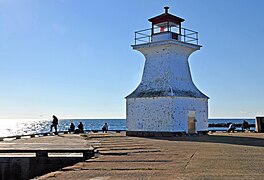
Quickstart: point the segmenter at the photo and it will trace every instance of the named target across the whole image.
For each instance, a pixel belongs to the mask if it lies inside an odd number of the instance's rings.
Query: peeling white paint
[[[143,98],[127,98],[127,131],[149,131],[172,132],[184,132],[188,133],[188,111],[195,111],[196,117],[196,131],[207,131],[208,107],[208,103],[207,99],[199,98],[177,97],[174,96],[170,97],[165,97]]]
[[[155,39],[150,43],[132,46],[133,48],[141,52],[145,57],[145,64],[141,82],[134,92],[126,97],[127,101],[127,131],[144,131],[167,132],[184,132],[188,133],[188,111],[195,111],[196,125],[196,131],[206,131],[208,124],[208,97],[201,92],[199,90],[193,83],[188,62],[188,58],[192,52],[199,50],[201,46],[187,43],[172,39],[168,36],[163,36]]]

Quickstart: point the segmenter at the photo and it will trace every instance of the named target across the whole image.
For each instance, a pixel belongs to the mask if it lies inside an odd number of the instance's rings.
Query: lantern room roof
[[[152,22],[152,24],[156,24],[169,21],[169,22],[173,22],[174,23],[179,24],[185,20],[181,18],[168,13],[168,11],[169,7],[164,7],[165,11],[164,13],[155,17],[149,19],[150,22]]]

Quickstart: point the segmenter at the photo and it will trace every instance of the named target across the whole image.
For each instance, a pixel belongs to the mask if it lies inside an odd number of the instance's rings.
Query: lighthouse
[[[188,29],[182,27],[183,19],[168,12],[169,7],[164,7],[165,11],[164,13],[155,17],[148,19],[151,24],[151,28],[135,32],[135,44],[131,47],[143,54],[145,58],[145,63],[141,81],[137,88],[130,94],[126,98],[126,125],[127,129],[126,134],[129,136],[174,136],[184,134],[190,134],[203,133],[208,131],[208,97],[199,90],[192,81],[188,58],[194,52],[202,48],[198,43],[198,32]]]

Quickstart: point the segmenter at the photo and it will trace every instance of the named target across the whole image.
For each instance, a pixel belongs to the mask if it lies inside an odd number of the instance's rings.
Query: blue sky
[[[198,88],[210,97],[209,104],[209,117],[252,117],[264,114],[264,77],[263,73],[264,61],[264,33],[263,12],[264,1],[258,0],[221,0],[216,1],[208,0],[135,0],[131,1],[117,0],[16,0],[0,0],[0,119],[13,118],[33,118],[50,119],[52,114],[56,114],[60,118],[125,118],[125,96],[132,92],[140,82],[144,64],[144,57],[138,52],[132,50],[130,45],[134,44],[134,31],[151,27],[148,18],[164,13],[163,6],[170,6],[169,12],[186,19],[182,26],[199,32],[199,42],[203,46],[201,50],[193,54],[189,59],[193,80]]]

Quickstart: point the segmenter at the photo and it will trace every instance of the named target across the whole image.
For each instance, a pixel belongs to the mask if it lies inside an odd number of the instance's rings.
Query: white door
[[[195,111],[188,111],[188,134],[192,134],[196,133],[196,122],[195,115]]]

